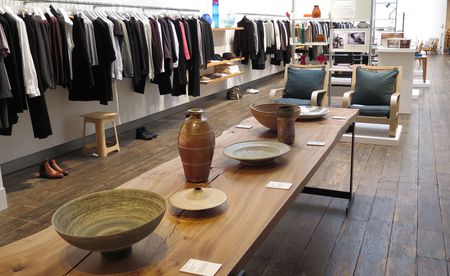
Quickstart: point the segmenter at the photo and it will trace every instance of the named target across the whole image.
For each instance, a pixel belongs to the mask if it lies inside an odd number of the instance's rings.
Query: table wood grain
[[[250,140],[276,140],[276,135],[262,126],[253,118],[246,119],[245,123],[255,125],[252,129],[229,128],[217,139],[209,186],[224,191],[229,198],[224,205],[209,211],[197,212],[188,212],[169,207],[161,223],[153,233],[140,242],[134,245],[132,255],[119,261],[111,262],[106,260],[97,252],[89,252],[75,248],[63,241],[51,227],[31,236],[0,248],[0,275],[9,274],[25,275],[34,274],[59,275],[67,273],[71,275],[112,274],[124,274],[171,275],[180,274],[179,270],[190,258],[194,258],[223,264],[217,275],[226,275],[240,269],[253,254],[259,244],[271,230],[313,175],[334,146],[356,117],[358,111],[349,109],[331,109],[329,114],[321,120],[296,122],[296,139],[291,151],[271,164],[263,166],[246,166],[235,160],[226,158],[223,154],[223,149],[233,143]],[[120,188],[136,188],[155,192],[168,199],[173,193],[192,186],[185,182],[180,158],[175,158],[123,184]],[[290,182],[294,184],[290,190],[279,190],[264,188],[268,181]],[[309,146],[305,144],[310,140],[327,142],[324,147]],[[345,116],[345,120],[330,119],[333,116]]]

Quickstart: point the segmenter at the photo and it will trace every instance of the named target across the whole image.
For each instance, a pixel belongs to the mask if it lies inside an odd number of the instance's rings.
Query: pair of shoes
[[[141,127],[136,129],[136,139],[149,140],[150,140],[157,137],[158,135],[149,130],[144,127]]]
[[[68,175],[69,174],[67,170],[61,168],[56,162],[57,161],[53,159],[49,161],[47,160],[46,160],[40,164],[39,170],[39,174],[41,178],[58,179]]]

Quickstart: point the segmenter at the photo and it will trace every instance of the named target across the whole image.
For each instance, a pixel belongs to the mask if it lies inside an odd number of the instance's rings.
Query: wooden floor
[[[403,131],[400,146],[391,147],[357,144],[355,156],[355,198],[349,214],[345,217],[346,200],[301,194],[244,268],[250,275],[450,275],[450,95],[449,90],[450,56],[430,56],[428,66],[431,88],[421,90],[420,98],[413,101],[411,116],[401,116]],[[64,167],[70,168],[71,175],[60,180],[45,180],[37,177],[37,166],[3,177],[7,191],[9,209],[0,213],[0,247],[49,226],[51,216],[56,208],[71,199],[90,192],[113,188],[178,155],[176,139],[184,113],[179,113],[147,126],[159,134],[158,138],[150,141],[135,140],[132,132],[120,136],[121,152],[102,159],[84,157],[77,151],[59,158]],[[212,99],[203,105],[217,135],[250,115],[248,108],[249,103],[268,101],[268,89],[279,86],[282,77],[278,76],[261,83],[262,92],[256,95],[246,95],[239,101]],[[339,143],[310,182],[309,186],[348,188],[350,151],[350,144]],[[332,99],[338,104],[339,99]]]

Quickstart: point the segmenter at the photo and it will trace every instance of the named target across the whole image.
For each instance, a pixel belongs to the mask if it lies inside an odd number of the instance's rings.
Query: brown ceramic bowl
[[[271,103],[269,104],[254,104],[250,105],[250,109],[252,114],[256,119],[260,123],[264,126],[272,130],[277,130],[277,113],[278,107],[285,106],[294,106],[294,115],[296,119],[300,114],[300,107],[295,105],[283,104]]]
[[[76,247],[90,251],[113,252],[119,252],[122,250],[129,250],[133,244],[148,236],[160,223],[166,209],[165,199],[156,193],[142,190],[130,189],[117,189],[89,194],[73,200],[60,207],[54,214],[52,218],[52,223],[55,229],[60,236],[69,243]]]

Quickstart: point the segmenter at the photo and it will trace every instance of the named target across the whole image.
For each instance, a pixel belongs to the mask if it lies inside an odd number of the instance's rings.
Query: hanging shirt
[[[183,22],[181,21],[179,21],[180,29],[181,29],[182,39],[183,49],[186,60],[190,60],[190,56],[189,49],[187,43],[186,34]]]
[[[173,36],[173,40],[175,56],[176,61],[174,62],[173,67],[176,68],[178,67],[179,53],[179,43],[178,38],[176,34],[176,31],[174,23],[172,21],[168,21],[172,30]]]
[[[87,17],[83,17],[85,25],[86,33],[87,52],[88,51],[90,65],[93,66],[98,65],[98,59],[94,29],[93,24],[91,20]]]
[[[72,57],[73,47],[74,49],[73,37],[72,32],[73,34],[73,24],[71,20],[69,18],[66,13],[63,9],[58,9],[64,21],[64,26],[66,35],[67,47],[68,57],[69,61],[70,79],[71,81],[73,78]]]
[[[123,78],[122,71],[123,73],[123,68],[122,57],[119,44],[118,38],[115,36],[114,31],[114,23],[110,20],[105,20],[106,24],[107,24],[110,37],[113,44],[113,47],[115,54],[116,59],[114,60],[111,71],[112,75],[112,77],[118,80],[122,80]]]
[[[124,36],[123,46],[122,48],[123,66],[124,72],[123,72],[125,77],[133,77],[134,73],[133,68],[133,63],[131,53],[131,49],[129,35],[126,26],[125,22],[119,20]]]
[[[200,61],[200,66],[204,66],[203,67],[207,66],[207,64],[205,64],[204,54],[203,50],[202,39],[202,35],[201,28],[202,30],[200,23],[198,19],[194,19],[196,20],[197,28],[198,45],[199,49]]]
[[[16,23],[19,37],[20,49],[21,50],[22,62],[23,75],[24,83],[26,94],[30,97],[35,97],[40,96],[38,81],[35,67],[33,59],[31,55],[30,47],[27,33],[25,23],[20,18],[15,15],[8,14]]]
[[[146,40],[148,54],[149,70],[148,76],[150,80],[154,79],[155,74],[155,70],[153,62],[152,42],[152,29],[149,21],[142,20],[142,22],[144,26],[144,33]]]
[[[10,126],[8,114],[8,99],[13,97],[11,93],[11,88],[9,80],[4,61],[4,58],[10,54],[9,46],[2,25],[0,25],[0,129],[9,128]]]

